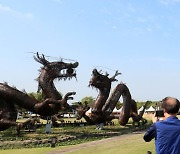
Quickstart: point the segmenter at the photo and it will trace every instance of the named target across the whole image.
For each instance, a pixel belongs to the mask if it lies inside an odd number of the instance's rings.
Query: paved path
[[[66,154],[70,152],[73,152],[80,149],[87,148],[94,146],[101,145],[105,143],[111,143],[116,140],[122,139],[123,140],[129,136],[131,135],[135,135],[144,133],[144,131],[139,131],[141,132],[137,132],[130,134],[126,134],[118,136],[105,139],[94,141],[80,144],[76,145],[73,145],[69,147],[61,149],[51,152],[47,153],[50,154]]]

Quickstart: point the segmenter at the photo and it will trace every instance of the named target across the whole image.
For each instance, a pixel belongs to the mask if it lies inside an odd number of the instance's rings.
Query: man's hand
[[[152,122],[154,123],[158,121],[159,120],[157,116],[156,118],[154,113],[152,117]]]

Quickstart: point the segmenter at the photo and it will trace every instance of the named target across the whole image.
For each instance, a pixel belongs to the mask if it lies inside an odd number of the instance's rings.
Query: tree
[[[116,108],[119,109],[123,106],[123,102],[122,104],[119,100],[116,105]]]
[[[92,105],[95,101],[92,96],[86,96],[88,97],[84,97],[81,101],[81,102],[84,106],[86,101],[87,105],[91,107]]]
[[[40,101],[40,102],[44,100],[44,98],[45,98],[43,93],[41,92],[38,93],[32,92],[27,94],[32,97],[33,97],[39,101]]]

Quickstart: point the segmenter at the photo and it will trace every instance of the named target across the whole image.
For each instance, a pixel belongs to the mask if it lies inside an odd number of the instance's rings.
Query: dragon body
[[[41,102],[25,93],[17,89],[12,87],[5,83],[0,83],[0,131],[4,130],[10,127],[10,126],[17,125],[16,121],[17,115],[17,111],[15,107],[16,104],[20,107],[24,108],[29,111],[33,112],[42,116],[51,116],[57,114],[59,110],[61,110],[69,108],[68,102],[66,101],[73,98],[71,96],[75,94],[75,92],[68,92],[62,99],[62,97],[59,93],[55,87],[54,83],[54,79],[65,79],[69,78],[76,77],[75,69],[78,65],[78,62],[72,63],[66,63],[62,61],[50,62],[49,61],[45,59],[44,55],[40,56],[37,52],[37,55],[33,57],[36,61],[43,65],[43,66],[40,71],[40,76],[39,74],[38,80],[39,86],[38,91],[42,90],[43,93],[45,97],[44,101]]]
[[[144,112],[144,109],[139,115],[138,115],[137,111],[137,107],[136,103],[131,97],[130,91],[126,85],[122,83],[118,84],[113,91],[110,96],[109,96],[111,88],[111,83],[118,80],[114,78],[120,74],[122,74],[117,71],[116,71],[115,75],[111,77],[107,77],[110,75],[108,74],[102,74],[95,69],[94,69],[92,73],[92,77],[89,83],[89,85],[98,89],[99,93],[92,107],[92,111],[89,115],[85,112],[90,108],[87,105],[87,104],[83,106],[80,102],[80,104],[79,108],[77,110],[77,119],[79,119],[83,116],[87,122],[91,124],[105,123],[106,121],[110,121],[113,119],[118,119],[120,125],[126,125],[131,116],[134,122],[139,122],[140,120],[144,120],[142,117]],[[123,107],[121,113],[118,115],[113,115],[112,112],[115,107],[121,96],[122,96],[123,100]],[[145,109],[146,105],[144,108]]]

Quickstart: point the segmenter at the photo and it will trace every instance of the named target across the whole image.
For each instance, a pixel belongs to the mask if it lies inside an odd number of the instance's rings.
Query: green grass
[[[59,142],[56,144],[61,146],[68,145],[72,145],[81,143],[94,140],[98,140],[104,138],[106,138],[122,134],[124,134],[132,132],[132,131],[136,129],[130,124],[124,127],[119,125],[120,124],[116,124],[113,126],[105,126],[105,129],[100,131],[95,129],[97,127],[95,126],[83,126],[85,127],[69,126],[56,128],[52,128],[52,133],[48,134],[45,133],[45,128],[43,127],[39,128],[34,132],[29,133],[21,131],[21,133],[20,137],[17,137],[16,132],[14,128],[9,129],[0,133],[0,138],[4,141],[0,142],[0,149],[23,148],[43,147],[47,147],[51,144],[47,143],[39,143],[43,140],[50,140],[54,137],[57,137]],[[29,142],[30,140],[34,142],[30,143]]]
[[[46,153],[50,151],[52,151],[52,149],[50,148],[30,148],[28,149],[16,149],[4,150],[0,150],[0,154],[42,154]]]
[[[40,153],[40,152],[43,153],[47,151],[52,150],[52,148],[50,148],[50,143],[45,142],[41,142],[45,140],[50,140],[54,137],[58,137],[58,143],[57,141],[56,146],[61,148],[67,146],[76,145],[82,143],[98,140],[115,136],[118,136],[124,134],[131,133],[137,128],[133,127],[132,128],[131,119],[129,122],[125,127],[118,124],[117,120],[114,120],[115,124],[114,126],[106,126],[105,125],[104,130],[95,130],[96,126],[83,126],[85,127],[69,126],[56,128],[52,128],[52,133],[48,134],[45,133],[45,128],[43,127],[38,128],[35,132],[28,133],[23,131],[21,133],[20,137],[17,137],[16,133],[15,128],[11,128],[7,130],[1,132],[0,137],[1,141],[0,142],[0,154],[3,150],[3,154],[8,151],[10,151],[7,149],[12,149],[11,153],[15,153],[14,152],[16,148],[19,154],[20,153],[21,149],[28,152],[32,150],[34,154],[36,150]],[[34,141],[31,143],[27,142],[29,141]],[[72,121],[75,119],[71,119]]]
[[[85,154],[83,153],[90,154],[101,154],[99,153],[108,154],[112,153],[115,154],[144,154],[149,150],[153,153],[155,154],[154,146],[154,142],[153,141],[149,143],[145,143],[143,140],[143,135],[141,134],[142,135],[130,136],[122,138],[120,138],[116,140],[111,143],[104,143],[100,145],[97,145],[86,148],[82,148],[82,149],[71,152],[68,153],[73,154]]]
[[[87,147],[85,146],[79,150],[76,150],[68,153],[73,154],[85,154],[83,153],[90,154],[101,154],[99,153],[108,154],[112,153],[115,154],[144,154],[149,150],[153,153],[151,154],[155,154],[154,146],[154,142],[145,143],[142,138],[143,138],[143,134],[135,134],[137,135],[133,135],[123,136],[111,142],[109,142],[101,144],[96,144],[92,146]],[[73,149],[74,148],[79,148],[77,147],[82,145],[72,145],[70,146],[61,146],[54,148],[37,148],[21,149],[3,150],[0,151],[0,154],[7,154],[11,153],[16,154],[25,154],[23,153],[30,154],[43,154],[48,153],[53,151],[57,151],[57,153],[61,153],[61,152],[57,150],[64,150],[69,148]]]

